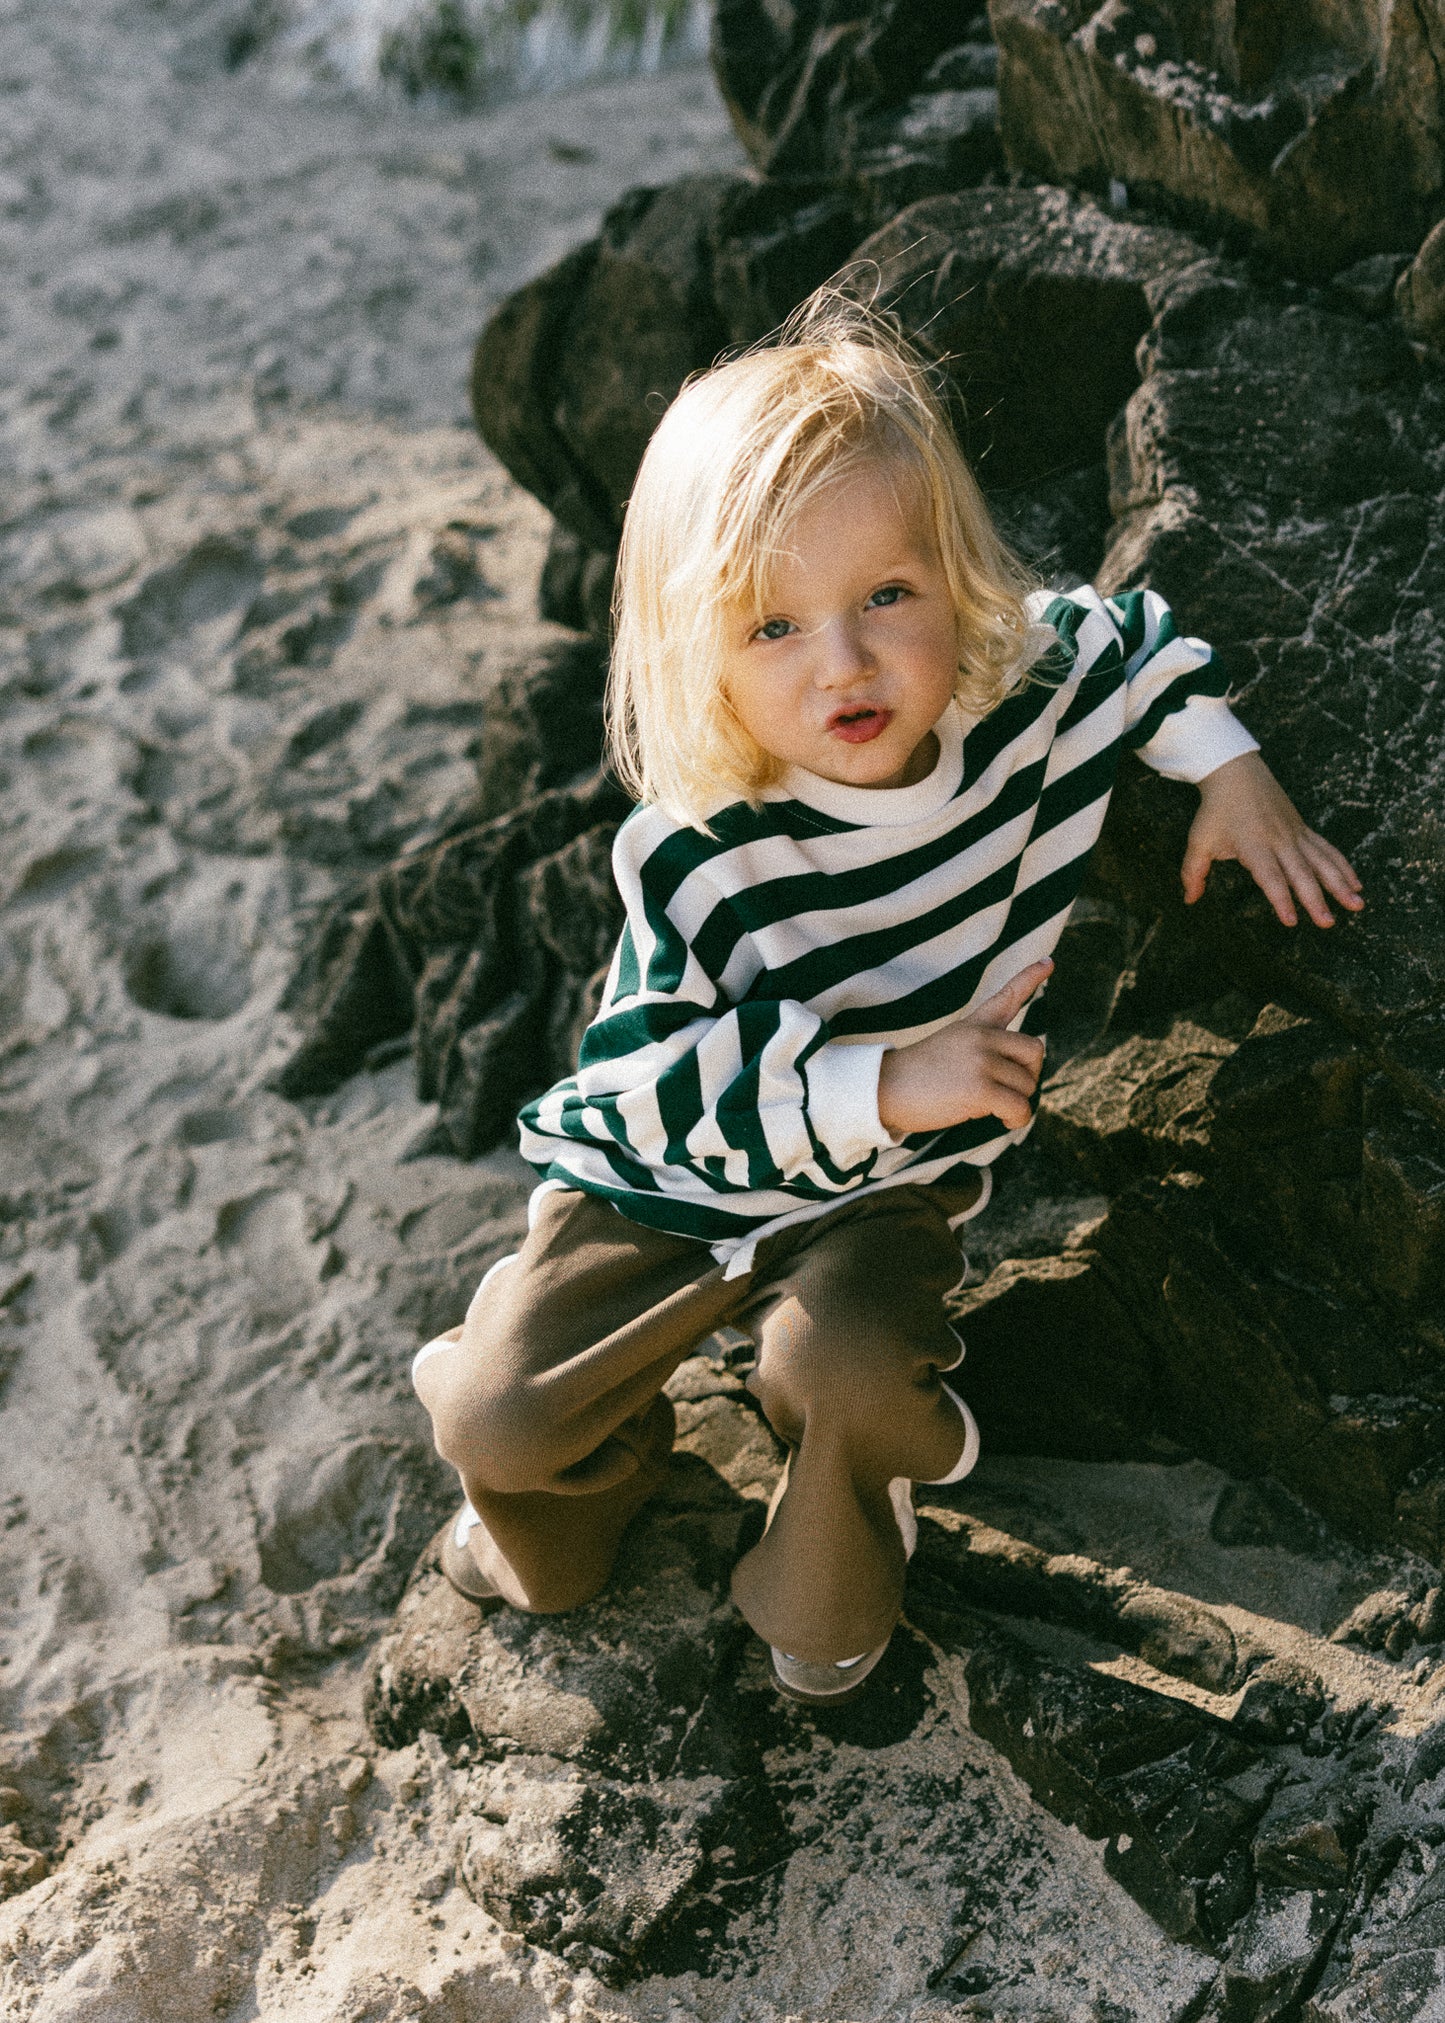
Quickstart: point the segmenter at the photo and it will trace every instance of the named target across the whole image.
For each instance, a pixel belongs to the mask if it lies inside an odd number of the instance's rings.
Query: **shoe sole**
[[[426,1556],[456,1593],[474,1606],[487,1612],[503,1603],[504,1597],[490,1585],[465,1548],[457,1546],[454,1535],[457,1519],[449,1518],[434,1538]],[[468,1583],[473,1580],[480,1585],[475,1588]]]
[[[838,1691],[819,1694],[807,1692],[788,1683],[782,1676],[770,1655],[770,1671],[775,1688],[784,1697],[798,1704],[818,1708],[845,1705],[861,1696],[878,1673],[886,1655],[887,1646],[878,1658],[856,1681]]]

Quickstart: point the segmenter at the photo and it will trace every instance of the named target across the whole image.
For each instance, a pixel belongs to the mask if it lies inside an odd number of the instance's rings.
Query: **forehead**
[[[807,493],[794,507],[781,511],[770,539],[761,544],[752,573],[754,594],[763,595],[798,571],[855,566],[865,571],[935,554],[926,480],[920,472],[901,463],[867,460],[839,473]]]

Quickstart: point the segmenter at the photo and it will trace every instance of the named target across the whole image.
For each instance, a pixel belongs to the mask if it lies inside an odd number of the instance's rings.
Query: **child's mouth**
[[[828,722],[828,733],[848,743],[861,743],[870,741],[882,733],[891,722],[892,712],[866,704],[835,712]]]

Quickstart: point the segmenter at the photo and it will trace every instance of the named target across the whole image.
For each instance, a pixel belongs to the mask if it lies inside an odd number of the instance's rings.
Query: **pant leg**
[[[963,1262],[946,1214],[957,1203],[920,1186],[884,1192],[820,1222],[779,1265],[771,1283],[754,1287],[754,1304],[737,1318],[757,1337],[760,1355],[749,1383],[774,1428],[792,1449],[787,1486],[764,1536],[733,1571],[733,1597],[742,1614],[765,1640],[801,1658],[828,1663],[866,1651],[888,1638],[901,1607],[907,1553],[888,1489],[892,1477],[940,1481],[960,1459],[966,1438],[966,1423],[940,1377],[963,1353],[941,1303],[962,1275]],[[762,1258],[759,1280],[773,1268]]]
[[[587,1599],[605,1583],[626,1523],[664,1477],[672,1442],[673,1409],[660,1390],[675,1368],[746,1296],[747,1280],[728,1282],[703,1244],[633,1224],[605,1202],[577,1191],[548,1192],[515,1263],[489,1277],[472,1302],[457,1341],[428,1355],[416,1373],[416,1390],[432,1419],[436,1447],[457,1469],[486,1536],[472,1543],[480,1564],[510,1601],[540,1611],[564,1609]]]

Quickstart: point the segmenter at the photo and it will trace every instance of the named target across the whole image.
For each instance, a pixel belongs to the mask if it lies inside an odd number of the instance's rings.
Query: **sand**
[[[1198,1957],[1165,1939],[967,1728],[945,1664],[931,1723],[899,1747],[899,1804],[873,1824],[878,1862],[839,1861],[837,1835],[798,1855],[748,1981],[652,1980],[620,1995],[495,1926],[457,1883],[455,1841],[471,1788],[434,1743],[379,1752],[360,1718],[365,1660],[451,1491],[407,1384],[413,1347],[458,1317],[481,1271],[516,1241],[527,1185],[519,1159],[408,1157],[430,1126],[405,1057],[378,1060],[330,1099],[296,1107],[264,1088],[296,1034],[279,1000],[317,914],[348,881],[431,835],[465,803],[488,689],[559,636],[534,615],[547,518],[480,449],[464,414],[468,346],[491,304],[595,229],[604,206],[629,185],[741,161],[707,72],[696,67],[475,111],[293,88],[219,62],[223,8],[21,0],[0,17],[0,238],[10,279],[0,310],[5,473],[0,731],[3,1226],[0,1230],[0,1815],[17,1826],[0,1857],[49,1872],[0,1906],[0,2014],[21,2023],[181,2023],[219,2016],[381,2023],[515,2017],[939,2017],[969,2012],[927,1993],[934,1936],[991,1868],[1021,1879],[1029,1915],[993,1935],[999,2013],[1168,2017],[1202,1984]],[[1204,1594],[1249,1572],[1200,1544],[1222,1477],[1178,1472],[1010,1464],[982,1478],[979,1505]],[[1244,1601],[1317,1638],[1372,1584],[1363,1560],[1260,1551]],[[953,1816],[917,1797],[933,1772],[976,1794]],[[901,1860],[925,1828],[950,1842],[950,1862]],[[816,1801],[846,1809],[847,1761],[837,1759]]]

